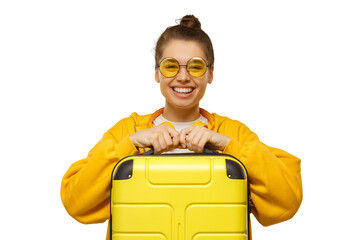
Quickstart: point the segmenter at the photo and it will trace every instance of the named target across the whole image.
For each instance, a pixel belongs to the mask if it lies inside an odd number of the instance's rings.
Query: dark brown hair
[[[207,58],[209,66],[212,66],[214,63],[214,53],[212,43],[209,37],[201,28],[201,24],[199,20],[193,15],[186,15],[181,19],[180,24],[173,26],[169,27],[162,33],[157,42],[155,49],[155,64],[158,65],[165,46],[168,42],[174,39],[183,40],[194,41],[200,44]]]

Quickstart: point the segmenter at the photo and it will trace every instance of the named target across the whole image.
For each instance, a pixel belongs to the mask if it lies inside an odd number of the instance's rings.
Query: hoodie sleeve
[[[124,157],[138,153],[136,148],[131,141],[127,133],[125,125],[121,122],[118,122],[119,128],[124,130],[121,140],[117,141],[110,132],[106,132],[103,137],[89,153],[86,158],[72,164],[62,179],[61,188],[61,197],[64,207],[71,216],[81,223],[97,223],[106,221],[110,216],[109,206],[110,202],[110,195],[111,173],[116,163]]]
[[[300,159],[280,149],[269,147],[261,142],[255,133],[251,132],[245,125],[237,121],[232,120],[228,120],[223,123],[219,129],[219,132],[232,138],[223,152],[233,156],[240,160],[245,166],[249,176],[251,195],[251,199],[253,203],[252,212],[257,219],[262,225],[266,226],[278,223],[290,219],[297,211],[302,201],[302,187],[300,169]]]

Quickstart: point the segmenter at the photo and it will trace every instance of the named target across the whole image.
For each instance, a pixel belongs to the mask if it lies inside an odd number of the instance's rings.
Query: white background
[[[242,121],[268,145],[281,148],[301,158],[304,195],[303,205],[292,220],[269,227],[263,227],[252,217],[253,239],[359,239],[359,164],[359,106],[360,54],[360,9],[358,1],[339,0],[263,1],[83,1],[77,0],[47,1],[0,1],[0,102],[1,106],[0,143],[1,224],[0,239],[105,239],[107,224],[82,225],[67,214],[60,201],[60,186],[62,177],[72,163],[83,158],[109,128],[135,111],[141,114],[151,113],[164,105],[164,100],[154,79],[154,47],[157,39],[164,29],[186,14],[191,13],[199,18],[203,28],[212,38],[215,51],[215,77],[200,105],[207,110]]]

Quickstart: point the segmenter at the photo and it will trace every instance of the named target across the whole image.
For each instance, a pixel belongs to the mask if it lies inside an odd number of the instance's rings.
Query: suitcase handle
[[[211,150],[207,148],[205,148],[203,149],[203,154],[217,154],[219,153],[215,150]],[[152,147],[151,149],[143,153],[139,154],[140,155],[152,155],[154,154],[154,150]],[[202,153],[198,153],[198,154],[202,154]],[[192,154],[194,153],[189,153]],[[187,154],[186,152],[185,154]]]

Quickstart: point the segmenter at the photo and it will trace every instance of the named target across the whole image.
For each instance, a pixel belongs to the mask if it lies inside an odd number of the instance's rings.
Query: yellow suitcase
[[[246,169],[240,161],[230,155],[208,152],[201,154],[169,154],[153,155],[150,151],[146,153],[127,157],[119,161],[113,170],[111,182],[111,208],[110,227],[112,240],[250,240],[249,219],[249,189]]]

